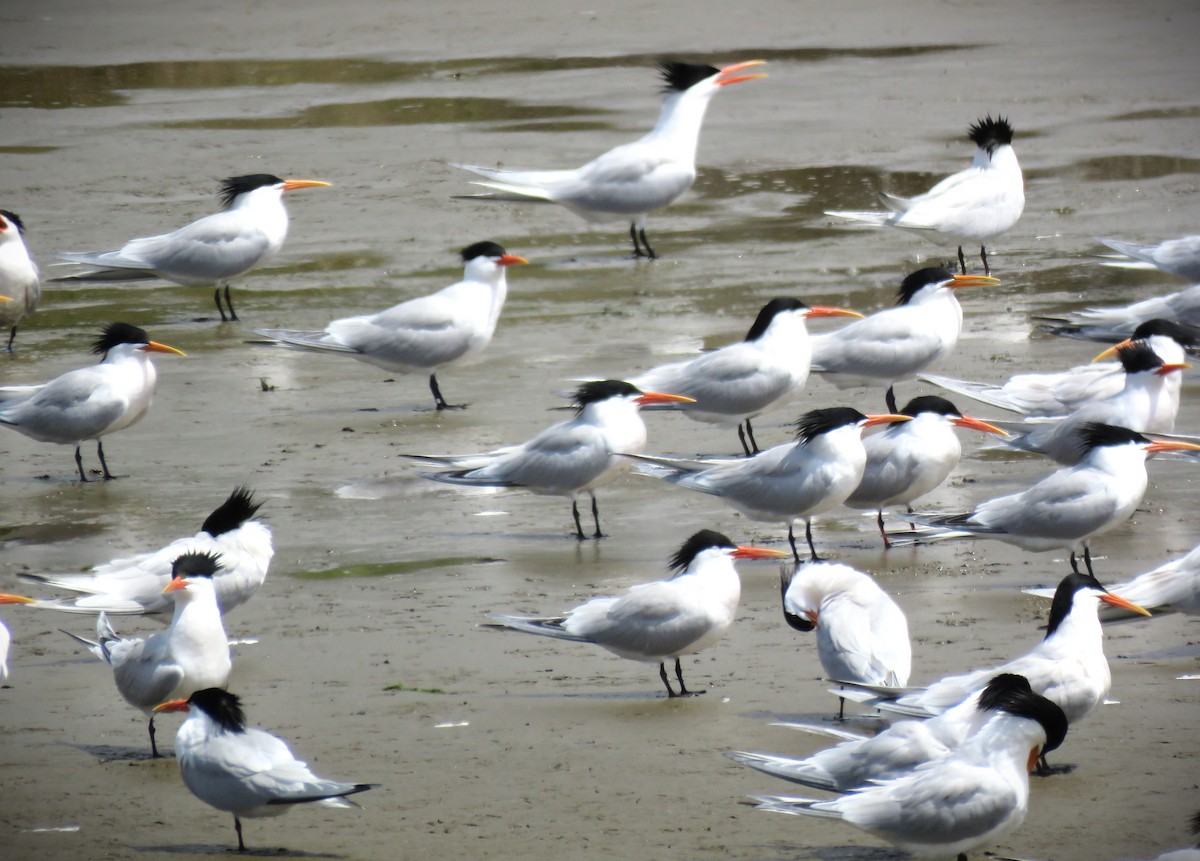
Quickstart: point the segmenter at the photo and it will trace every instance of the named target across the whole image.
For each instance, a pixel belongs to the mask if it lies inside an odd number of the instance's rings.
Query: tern
[[[1148,611],[1119,594],[1107,590],[1090,574],[1072,573],[1063,578],[1055,591],[1044,639],[1029,652],[1002,665],[946,677],[924,688],[899,691],[848,685],[833,691],[892,712],[917,717],[928,717],[944,713],[986,685],[998,673],[1015,673],[1027,677],[1034,691],[1048,698],[1058,705],[1072,725],[1083,719],[1105,700],[1111,686],[1111,675],[1103,649],[1103,633],[1098,614],[1101,604],[1148,616]],[[867,691],[867,697],[854,696],[855,689]]]
[[[911,670],[911,647],[905,613],[868,575],[841,563],[811,562],[781,572],[781,594],[784,618],[791,627],[802,632],[816,631],[818,657],[826,678],[889,686],[906,686]],[[839,720],[844,716],[839,708]]]
[[[1096,422],[1118,425],[1149,434],[1168,434],[1173,431],[1179,407],[1180,372],[1190,366],[1185,362],[1167,363],[1144,341],[1136,341],[1116,349],[1124,374],[1124,386],[1120,391],[1106,398],[1086,403],[1065,418],[1022,422],[996,422],[1009,433],[1000,440],[1004,446],[1045,455],[1062,465],[1075,465],[1086,450],[1078,444],[1080,430],[1087,424]]]
[[[490,343],[507,295],[506,267],[529,262],[523,258],[506,252],[499,244],[485,241],[474,243],[460,253],[465,267],[463,280],[430,295],[412,299],[381,312],[334,320],[322,331],[275,329],[256,329],[252,331],[296,349],[344,355],[395,373],[430,372],[429,385],[438,411],[452,407],[442,396],[435,373],[438,368],[476,355]]]
[[[484,454],[459,456],[402,455],[414,460],[451,467],[445,471],[419,473],[422,477],[451,484],[487,487],[522,487],[539,494],[570,496],[577,539],[585,540],[577,505],[577,494],[587,492],[591,497],[595,530],[593,538],[602,539],[595,489],[629,470],[630,462],[622,453],[640,453],[646,442],[646,428],[639,414],[640,406],[689,402],[687,397],[657,392],[645,392],[622,380],[588,381],[577,388],[574,398],[575,418],[549,427],[526,442]]]
[[[779,778],[821,790],[843,793],[896,777],[951,754],[988,722],[989,709],[980,707],[981,699],[985,704],[1018,691],[1032,692],[1029,681],[1023,676],[1003,672],[991,678],[987,685],[944,713],[924,720],[910,719],[896,721],[872,737],[824,726],[789,723],[774,724],[820,735],[842,739],[841,743],[801,759],[757,752],[729,751],[724,755],[735,761]]]
[[[171,233],[132,239],[120,249],[102,252],[66,252],[57,254],[57,258],[97,268],[53,281],[107,282],[162,279],[190,287],[215,286],[214,299],[223,322],[238,319],[230,298],[230,280],[251,270],[279,251],[288,232],[288,216],[281,195],[286,191],[315,187],[328,187],[330,183],[315,180],[283,179],[268,173],[229,177],[222,181],[220,196],[223,211],[202,218]],[[221,286],[229,313],[227,318],[221,299]]]
[[[1200,283],[1178,292],[1137,302],[1127,306],[1092,308],[1062,316],[1034,318],[1041,321],[1037,328],[1052,334],[1086,340],[1110,341],[1130,337],[1139,324],[1159,317],[1200,332]]]
[[[736,545],[725,535],[711,530],[702,530],[689,537],[668,564],[673,574],[669,579],[636,585],[619,597],[597,597],[558,617],[526,617],[494,614],[489,616],[495,626],[561,639],[595,644],[625,659],[658,664],[660,676],[671,698],[702,693],[688,690],[684,683],[680,657],[700,652],[720,640],[735,618],[742,587],[733,560],[777,558],[788,555],[783,551]],[[676,694],[669,680],[665,662],[673,658],[680,691]]]
[[[646,237],[645,224],[648,214],[669,205],[691,187],[696,177],[695,160],[701,126],[710,100],[721,87],[766,76],[762,73],[735,74],[765,62],[753,59],[720,68],[665,60],[658,66],[664,82],[665,99],[655,128],[637,141],[618,146],[579,168],[567,170],[509,170],[462,164],[453,165],[487,178],[487,182],[474,182],[493,191],[472,197],[489,200],[550,202],[560,204],[589,221],[619,218],[627,219],[635,257],[657,258]]]
[[[967,851],[995,840],[1024,822],[1029,800],[1029,774],[1038,756],[1057,748],[1066,737],[1067,722],[1061,709],[1051,701],[1029,690],[1004,690],[994,698],[980,697],[979,709],[989,713],[985,724],[952,754],[894,777],[825,802],[786,796],[753,796],[758,808],[774,812],[840,819],[917,855],[939,857],[957,856],[965,861]]]
[[[903,198],[888,194],[881,195],[882,203],[891,211],[827,211],[826,215],[875,225],[890,226],[933,234],[958,245],[958,256],[961,272],[966,274],[966,264],[962,245],[966,243],[978,243],[985,274],[991,274],[985,244],[1006,232],[1016,224],[1024,209],[1023,175],[1012,145],[1013,129],[1006,117],[993,118],[989,115],[969,127],[968,137],[977,147],[972,166],[942,180],[927,192],[914,198]]]
[[[1200,330],[1189,329],[1167,320],[1157,318],[1138,325],[1129,338],[1103,351],[1088,364],[1057,372],[1019,374],[1000,385],[972,382],[935,375],[919,374],[920,379],[995,407],[1031,417],[1065,417],[1086,405],[1117,395],[1126,386],[1126,370],[1119,361],[1103,362],[1099,360],[1118,354],[1121,348],[1131,346],[1134,341],[1142,341],[1167,364],[1184,364],[1187,350],[1200,346]],[[1177,406],[1182,380],[1181,375],[1166,375],[1165,391]]]
[[[228,641],[217,604],[212,579],[220,563],[218,556],[202,553],[186,553],[173,563],[173,578],[164,590],[175,598],[175,612],[168,629],[145,638],[121,638],[112,628],[105,613],[98,615],[97,626],[98,643],[67,633],[112,668],[118,690],[127,702],[150,715],[148,729],[153,757],[159,756],[155,741],[154,707],[168,699],[189,695],[198,690],[227,685],[232,667]]]
[[[803,387],[808,379],[812,351],[805,322],[807,318],[840,316],[859,317],[863,315],[845,309],[821,306],[810,307],[798,299],[782,297],[773,299],[762,308],[744,339],[686,361],[662,365],[629,380],[640,388],[674,392],[694,399],[694,403],[682,405],[678,408],[692,420],[736,427],[743,450],[748,455],[759,451],[750,420]]]
[[[7,660],[11,639],[10,631],[4,623],[0,620],[0,685],[8,679],[9,671]],[[0,605],[11,604],[35,604],[36,600],[23,596],[0,593]]]
[[[118,559],[96,566],[89,573],[57,575],[23,574],[21,578],[81,594],[68,598],[36,602],[37,606],[68,612],[122,614],[161,613],[173,606],[168,594],[162,591],[171,582],[173,562],[185,553],[203,553],[220,555],[221,566],[211,578],[220,612],[224,614],[250,599],[264,582],[274,552],[270,527],[255,517],[262,502],[255,502],[250,488],[238,487],[203,522],[200,532],[192,536],[177,539],[156,551]]]
[[[246,851],[242,833],[241,818],[261,818],[282,815],[298,804],[312,803],[335,808],[354,808],[359,806],[345,797],[375,788],[379,784],[354,784],[328,780],[315,775],[304,761],[298,760],[283,740],[261,729],[247,728],[240,698],[218,687],[195,691],[185,699],[175,699],[156,705],[154,712],[186,712],[188,716],[176,734],[176,754],[183,782],[197,798],[216,809],[234,814],[239,853]]]
[[[75,446],[75,463],[81,480],[87,482],[80,451],[82,441],[95,439],[104,479],[113,479],[105,460],[101,438],[105,435],[124,429],[140,421],[150,409],[158,374],[148,354],[155,352],[186,356],[181,350],[151,340],[143,329],[118,321],[107,326],[94,344],[92,352],[103,357],[99,364],[68,372],[44,384],[0,387],[0,424],[38,441]]]
[[[24,242],[25,225],[17,213],[0,209],[0,298],[0,326],[11,327],[6,349],[12,352],[18,325],[22,318],[36,310],[40,297],[40,283],[38,269],[30,257]]]
[[[1148,482],[1145,459],[1159,451],[1200,451],[1200,445],[1170,440],[1154,441],[1126,428],[1098,423],[1087,423],[1077,433],[1082,454],[1076,465],[1060,469],[1021,492],[980,502],[972,511],[951,515],[909,514],[914,520],[945,531],[925,533],[899,543],[908,544],[958,538],[987,538],[1000,540],[1034,553],[1069,548],[1072,571],[1079,571],[1076,555],[1081,549],[1088,573],[1092,574],[1090,540],[1117,527],[1129,517],[1143,498]]]
[[[1146,265],[1185,279],[1194,284],[1200,281],[1200,235],[1190,235],[1181,238],[1166,240],[1156,244],[1137,244],[1109,238],[1096,237],[1097,241],[1117,251],[1129,260],[1105,261],[1105,265],[1128,267]]]
[[[883,518],[883,509],[893,505],[903,505],[911,512],[911,503],[941,485],[957,465],[961,456],[961,446],[954,432],[956,426],[1004,436],[1006,432],[976,418],[962,415],[950,401],[937,396],[920,396],[909,401],[900,413],[912,417],[912,421],[893,424],[881,431],[864,437],[863,442],[867,457],[862,479],[855,490],[843,503],[849,508],[876,511],[878,527],[886,549],[890,545]]]
[[[714,495],[752,519],[787,523],[789,540],[795,560],[800,561],[793,530],[793,520],[803,518],[806,524],[806,537],[812,559],[819,559],[812,537],[811,522],[814,515],[838,508],[860,483],[866,459],[860,432],[867,426],[896,421],[909,421],[912,417],[893,414],[867,416],[852,408],[837,407],[809,411],[796,424],[796,442],[770,448],[748,459],[717,461],[699,461],[635,455],[638,471],[691,490]]]
[[[954,348],[961,332],[963,313],[954,291],[963,287],[998,284],[999,280],[986,276],[956,275],[941,267],[928,267],[908,275],[899,287],[897,305],[851,323],[836,331],[812,336],[811,370],[828,379],[841,389],[864,386],[887,386],[886,398],[889,412],[896,412],[894,382],[912,379],[921,371],[948,355]]]

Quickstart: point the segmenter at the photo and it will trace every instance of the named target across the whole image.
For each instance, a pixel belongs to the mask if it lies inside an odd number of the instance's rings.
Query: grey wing
[[[1055,538],[1073,535],[1084,535],[1108,521],[1118,508],[1119,498],[1105,482],[1097,481],[1090,472],[1068,469],[1052,474],[1023,493],[991,500],[980,505],[972,519],[987,526],[997,526],[1013,533],[1027,536]]]
[[[572,422],[566,422],[547,429],[525,444],[498,458],[491,464],[469,474],[468,477],[499,478],[509,483],[543,489],[552,492],[569,492],[581,488],[602,474],[610,467],[613,459],[602,436],[592,429]]]
[[[347,318],[332,322],[325,330],[331,338],[362,355],[365,359],[384,366],[426,368],[435,367],[458,358],[469,350],[474,330],[456,309],[453,303],[436,294],[412,300],[376,315]]]
[[[669,580],[635,586],[629,593],[605,606],[605,624],[590,624],[592,639],[599,644],[616,651],[659,657],[673,656],[694,643],[711,629],[711,621],[705,614],[690,610],[686,602],[681,602],[678,587]]]
[[[920,312],[914,307],[892,309],[853,323],[838,331],[813,337],[812,368],[827,373],[869,376],[884,379],[898,379],[927,363],[937,356],[943,345],[943,339],[921,322]]]
[[[254,266],[271,250],[267,237],[257,228],[248,227],[233,209],[210,215],[169,234],[131,240],[117,253],[121,258],[148,263],[156,271],[199,285],[241,274]]]
[[[39,388],[31,396],[3,408],[2,417],[5,422],[40,430],[35,438],[58,442],[75,442],[103,430],[124,413],[127,400],[113,396],[108,386],[104,384],[104,373],[98,366],[69,372]]]
[[[115,645],[107,642],[105,646],[109,652],[115,680],[119,691],[126,700],[137,707],[147,709],[167,700],[184,679],[184,674],[181,668],[156,647],[154,641],[124,640]],[[126,648],[121,644],[137,644]]]

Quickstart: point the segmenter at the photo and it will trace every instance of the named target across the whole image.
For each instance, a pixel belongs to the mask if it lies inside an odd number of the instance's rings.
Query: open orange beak
[[[981,286],[1000,285],[1000,280],[994,277],[983,275],[964,275],[958,274],[953,276],[952,280],[948,286],[954,289],[973,286]]]
[[[12,594],[0,593],[0,605],[7,604],[31,604],[38,603],[36,599],[26,597]]]
[[[166,701],[152,708],[155,713],[166,712],[187,712],[189,709],[188,699],[174,699],[176,700]]]
[[[186,589],[190,583],[186,578],[180,577],[174,577],[164,588],[161,594],[166,594],[170,592]]]
[[[757,66],[764,65],[767,61],[759,60],[752,60],[738,63],[724,67],[720,69],[720,75],[715,83],[719,86],[723,86],[749,80],[767,77],[766,73],[755,73],[731,77],[725,77],[741,70]]]
[[[186,357],[188,355],[179,349],[158,342],[150,341],[144,349],[149,352],[157,352],[177,355]]]
[[[694,403],[695,399],[684,396],[655,392],[644,392],[635,400],[638,404],[644,406],[654,404],[681,403]]]
[[[967,416],[961,416],[951,419],[952,423],[958,427],[967,428],[1001,436],[1010,436],[1007,432],[982,420]]]
[[[1118,595],[1111,593],[1107,593],[1100,596],[1101,601],[1111,606],[1116,607],[1139,614],[1147,616],[1153,615],[1142,607]]]
[[[508,266],[518,264],[528,264],[528,260],[517,255],[507,254],[506,252],[496,263],[501,266]]]
[[[732,555],[736,559],[771,559],[791,556],[790,551],[787,551],[738,545]]]
[[[288,191],[314,187],[331,187],[331,183],[322,181],[301,179],[285,179],[283,185],[283,191]]]
[[[868,415],[863,426],[864,428],[875,425],[911,421],[913,417],[900,414],[883,414],[879,415]]]
[[[823,306],[814,306],[809,308],[805,315],[806,318],[824,317],[849,317],[862,318],[865,316],[855,311],[835,307]]]
[[[1164,440],[1154,439],[1147,447],[1147,452],[1152,454],[1155,453],[1173,451],[1200,451],[1200,445],[1174,440]]]

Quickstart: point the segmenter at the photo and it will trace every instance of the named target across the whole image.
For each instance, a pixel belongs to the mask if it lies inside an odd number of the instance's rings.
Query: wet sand
[[[902,274],[951,253],[912,236],[833,225],[822,210],[870,208],[879,189],[911,195],[970,160],[965,126],[988,111],[1011,117],[1026,178],[1027,212],[992,257],[1001,287],[964,296],[964,336],[942,373],[998,381],[1023,368],[1065,368],[1094,356],[1094,346],[1031,334],[1030,316],[1157,295],[1184,287],[1167,276],[1099,267],[1094,235],[1149,241],[1195,232],[1200,111],[1195,4],[869,2],[848,7],[770,2],[736,16],[721,2],[672,7],[620,2],[591,10],[538,4],[242,4],[211,2],[171,8],[122,0],[99,7],[52,0],[1,12],[0,205],[25,217],[29,245],[49,278],[55,251],[107,248],[212,212],[219,177],[262,171],[334,182],[290,197],[291,235],[280,256],[233,287],[241,324],[215,324],[210,291],[165,285],[50,287],[0,368],[4,383],[38,382],[81,364],[100,324],[121,318],[190,354],[160,359],[158,397],[149,418],[105,445],[118,482],[77,484],[69,450],[0,434],[0,590],[20,591],[19,573],[75,571],[191,533],[236,484],[248,483],[264,498],[278,553],[262,592],[226,619],[231,636],[259,638],[236,652],[232,690],[242,694],[251,720],[285,737],[322,775],[381,783],[356,812],[309,809],[245,824],[248,846],[271,854],[339,858],[529,857],[867,859],[894,857],[887,845],[839,823],[766,815],[743,805],[746,793],[790,790],[719,756],[731,747],[802,753],[820,745],[768,723],[833,715],[812,643],[782,623],[774,565],[744,565],[740,619],[723,642],[686,663],[687,679],[706,696],[667,702],[653,666],[621,661],[600,650],[478,628],[488,611],[554,612],[662,573],[666,560],[696,528],[718,528],[740,542],[779,542],[781,529],[744,520],[714,501],[632,476],[600,491],[607,541],[575,543],[566,501],[520,494],[469,494],[419,480],[398,454],[473,451],[523,439],[563,414],[547,411],[572,378],[620,375],[741,336],[760,305],[778,294],[868,311],[888,304]],[[6,859],[219,855],[236,843],[231,822],[184,790],[173,760],[148,761],[143,717],[120,701],[107,670],[56,629],[89,634],[89,620],[5,608],[14,637],[9,686],[0,691],[0,846]],[[1186,819],[1200,804],[1197,687],[1197,623],[1170,617],[1108,630],[1115,700],[1072,730],[1056,761],[1075,770],[1035,782],[1027,823],[989,850],[1057,861],[1146,857],[1187,844]],[[764,57],[771,77],[720,94],[707,113],[695,190],[647,225],[662,261],[633,263],[620,224],[588,227],[557,207],[491,207],[450,199],[472,189],[448,161],[570,167],[643,132],[658,111],[653,59],[669,55],[719,62]],[[820,547],[877,577],[909,613],[916,683],[1011,656],[1035,644],[1046,607],[1017,587],[1054,583],[1068,570],[1063,554],[1026,554],[1001,544],[945,544],[883,554],[869,516],[819,520]],[[423,376],[395,377],[354,362],[247,345],[250,326],[312,327],[428,292],[458,279],[457,249],[486,237],[533,261],[511,273],[509,304],[483,361],[442,372],[442,391],[468,411],[434,414]],[[1194,466],[1154,462],[1147,499],[1129,524],[1095,543],[1103,582],[1149,569],[1197,543]],[[987,452],[967,436],[962,467],[924,506],[951,510],[1018,488],[1049,471],[1044,462]],[[651,452],[732,453],[734,435],[668,415],[649,415]],[[778,444],[800,410],[843,403],[878,411],[880,392],[839,392],[818,379],[792,405],[757,422],[760,443]],[[1178,430],[1200,430],[1195,381],[1187,379]],[[153,632],[154,620],[120,618],[120,631]],[[161,719],[167,750],[178,720]],[[926,387],[901,385],[901,403]]]

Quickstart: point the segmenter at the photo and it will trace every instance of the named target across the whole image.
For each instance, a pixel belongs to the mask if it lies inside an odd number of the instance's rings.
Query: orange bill
[[[1002,436],[1009,436],[1007,432],[997,427],[979,419],[968,416],[961,416],[952,419],[952,423],[957,426]]]
[[[636,399],[638,404],[643,405],[675,403],[694,403],[695,399],[684,396],[655,392],[643,392],[641,396]]]
[[[766,73],[754,73],[732,77],[726,77],[747,68],[763,65],[767,62],[763,60],[752,60],[738,63],[720,68],[720,75],[715,83],[719,86],[723,86],[754,79],[767,77]]]
[[[1142,607],[1118,595],[1111,593],[1107,593],[1100,596],[1101,601],[1111,606],[1123,609],[1142,615],[1151,616],[1152,614]]]
[[[882,424],[886,424],[911,421],[913,417],[900,414],[882,414],[878,415],[867,415],[864,427],[867,427]]]
[[[322,181],[301,179],[284,179],[283,191],[288,191],[314,187],[331,187],[331,183]]]

